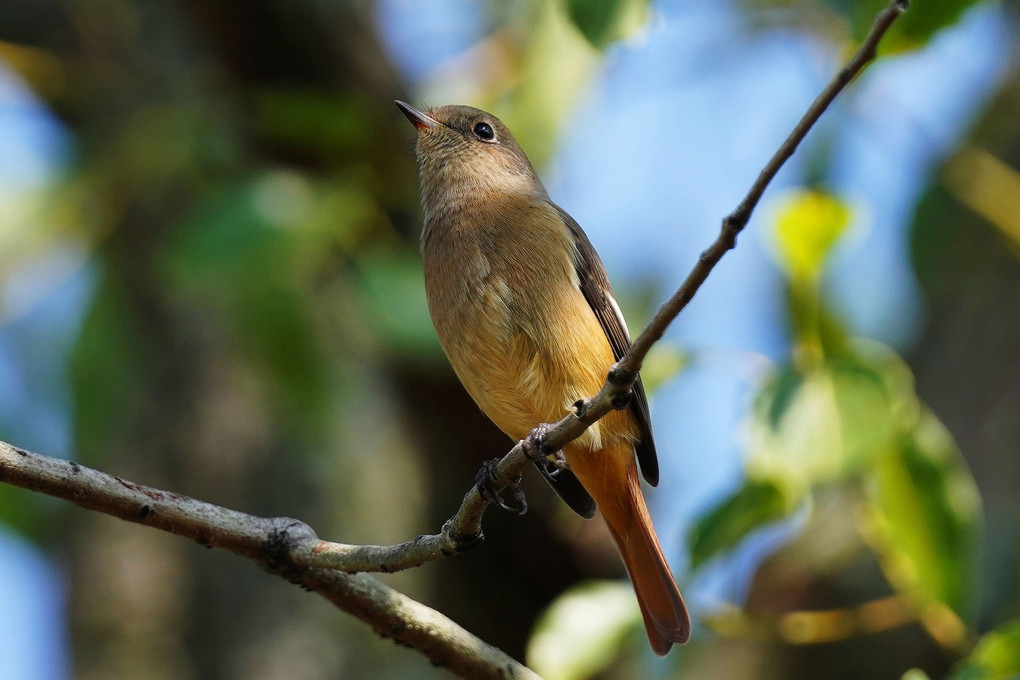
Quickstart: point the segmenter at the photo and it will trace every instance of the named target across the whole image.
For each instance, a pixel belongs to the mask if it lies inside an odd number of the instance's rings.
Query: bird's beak
[[[396,105],[416,128],[419,131],[441,125],[441,123],[427,114],[416,109],[403,101],[395,100]]]

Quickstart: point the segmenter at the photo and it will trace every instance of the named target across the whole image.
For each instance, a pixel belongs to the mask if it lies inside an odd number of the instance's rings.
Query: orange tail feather
[[[666,561],[652,524],[641,490],[632,454],[627,467],[625,483],[611,491],[615,497],[608,501],[601,493],[595,496],[620,552],[634,587],[652,648],[660,656],[666,656],[673,644],[683,644],[690,638],[691,622],[684,602]]]

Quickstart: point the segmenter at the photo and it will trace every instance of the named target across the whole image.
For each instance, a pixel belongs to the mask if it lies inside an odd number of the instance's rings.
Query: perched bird
[[[399,100],[397,106],[417,129],[416,151],[425,217],[421,241],[428,306],[439,340],[461,382],[484,413],[513,440],[524,439],[537,424],[559,421],[576,401],[597,393],[610,367],[631,346],[626,324],[612,294],[603,264],[579,224],[551,200],[529,160],[507,128],[495,116],[468,106],[445,106],[422,112]],[[647,482],[657,485],[658,469],[645,393],[638,379],[628,408],[611,412],[562,450],[568,469],[546,475],[559,494],[582,516],[592,517],[596,504],[601,510],[633,582],[651,646],[661,656],[675,643],[686,643],[690,633],[690,618],[657,539],[640,487],[637,461]]]

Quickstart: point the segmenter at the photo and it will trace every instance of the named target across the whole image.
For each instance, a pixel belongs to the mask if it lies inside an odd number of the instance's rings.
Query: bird
[[[486,416],[514,441],[524,439],[537,425],[559,421],[578,401],[598,392],[610,368],[630,347],[628,328],[612,293],[603,263],[579,223],[551,200],[532,164],[507,127],[496,116],[471,106],[449,105],[421,111],[400,100],[394,102],[416,129],[415,147],[424,217],[421,245],[427,306],[441,345],[461,383]],[[653,652],[661,656],[688,640],[692,629],[688,611],[665,558],[643,497],[638,469],[650,485],[657,485],[659,472],[646,395],[639,377],[627,408],[609,413],[561,451],[567,468],[552,473],[548,459],[538,461],[539,468],[572,510],[589,520],[599,508],[630,576]]]

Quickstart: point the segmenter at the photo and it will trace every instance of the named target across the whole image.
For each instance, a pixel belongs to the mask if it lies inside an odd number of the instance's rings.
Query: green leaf
[[[1020,619],[1015,619],[982,636],[971,656],[959,664],[949,676],[949,680],[1014,680],[1020,677]]]
[[[755,401],[750,428],[749,465],[759,470],[784,470],[783,477],[797,477],[808,483],[822,482],[859,471],[901,433],[913,426],[918,408],[910,372],[893,352],[875,343],[856,342],[844,355],[831,358],[820,366],[803,372],[790,365],[782,368],[762,390]]]
[[[909,9],[893,26],[880,47],[883,52],[922,46],[939,30],[955,23],[966,9],[976,4],[977,0],[940,0],[936,2],[914,2]],[[861,41],[868,34],[877,14],[889,4],[888,0],[827,0],[828,4],[845,16],[849,22],[851,33],[855,41]]]
[[[626,640],[641,628],[641,615],[630,583],[614,581],[594,581],[584,583],[567,590],[553,602],[540,618],[528,644],[526,654],[527,664],[547,680],[579,680],[590,677],[606,668],[618,655]]]
[[[740,541],[754,530],[788,515],[801,496],[788,485],[784,485],[768,479],[748,479],[734,494],[716,506],[696,521],[690,532],[689,541],[692,568],[697,568],[713,557],[736,546]]]
[[[254,279],[247,285],[239,288],[233,311],[233,340],[246,349],[266,371],[266,376],[280,392],[296,415],[312,418],[322,412],[328,402],[325,396],[327,385],[324,374],[328,366],[316,336],[308,298],[299,291],[268,278],[262,280]]]
[[[624,4],[624,0],[567,0],[566,5],[568,14],[571,20],[588,41],[595,47],[602,47],[610,40],[615,22]]]
[[[494,82],[487,98],[480,101],[481,107],[503,111],[501,116],[537,168],[543,166],[558,146],[558,130],[567,117],[575,112],[577,99],[585,92],[601,63],[601,55],[578,31],[560,2],[543,2],[536,5],[534,19],[527,28],[527,39],[519,69],[513,75],[518,84],[507,91],[505,83]]]
[[[974,480],[949,433],[933,414],[926,410],[921,415],[916,428],[902,437],[877,460],[868,485],[872,525],[890,580],[897,589],[910,593],[922,607],[933,600],[948,605],[962,620],[969,618],[974,602],[976,562],[981,514],[980,499]]]
[[[791,192],[782,199],[775,230],[780,259],[791,278],[797,280],[816,280],[820,275],[823,266],[833,247],[849,225],[851,216],[850,208],[836,197],[821,191],[800,189]]]

